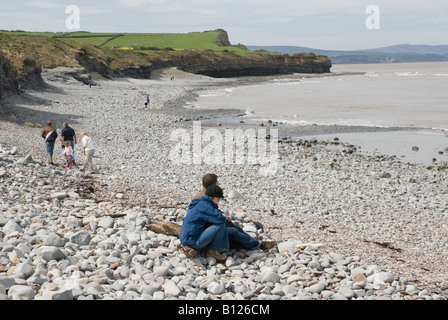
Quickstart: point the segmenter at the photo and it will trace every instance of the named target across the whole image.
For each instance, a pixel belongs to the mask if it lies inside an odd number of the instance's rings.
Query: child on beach
[[[73,156],[74,152],[70,141],[65,141],[63,143],[64,147],[63,156],[64,154],[66,159],[66,163],[67,163],[65,167],[71,169],[72,167]]]
[[[145,100],[145,108],[148,108],[150,102],[150,98],[149,95],[148,95]]]

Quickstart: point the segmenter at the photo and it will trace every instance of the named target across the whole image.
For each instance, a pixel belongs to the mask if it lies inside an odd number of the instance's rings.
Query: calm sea
[[[333,66],[331,76],[312,78],[297,74],[288,78],[280,78],[259,84],[215,89],[204,91],[195,106],[202,108],[237,108],[253,112],[261,117],[286,120],[304,124],[344,125],[363,126],[444,128],[448,130],[448,63],[409,63],[403,64],[339,65]],[[364,73],[362,74],[347,74],[345,73]]]
[[[287,77],[273,78],[269,81],[247,85],[212,88],[203,92],[195,104],[196,108],[233,108],[246,110],[248,114],[261,118],[301,124],[312,124],[381,127],[413,127],[430,129],[413,138],[409,135],[397,135],[397,143],[407,150],[412,148],[412,139],[417,139],[419,143],[425,145],[437,143],[432,148],[434,154],[448,145],[448,62],[436,63],[377,64],[363,65],[337,65],[333,66],[331,75],[314,77],[298,74]],[[355,138],[368,147],[372,135],[349,136]],[[375,150],[381,149],[383,142],[377,140],[381,135],[377,134],[374,143],[371,147]],[[382,134],[387,142],[392,138]],[[429,162],[420,159],[413,162]],[[406,142],[406,138],[411,140]],[[432,155],[427,156],[432,159]]]

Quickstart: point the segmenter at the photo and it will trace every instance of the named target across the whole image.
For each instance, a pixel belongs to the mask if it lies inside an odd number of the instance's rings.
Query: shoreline
[[[444,276],[448,271],[448,262],[444,249],[444,224],[448,203],[444,199],[448,190],[443,188],[448,170],[429,169],[425,166],[397,162],[391,157],[347,153],[284,142],[279,144],[280,165],[275,175],[261,178],[256,165],[179,165],[166,160],[171,148],[169,133],[180,128],[189,130],[195,118],[207,126],[223,130],[237,127],[258,129],[260,125],[247,122],[243,124],[240,110],[204,110],[185,108],[195,97],[198,84],[193,81],[137,80],[102,83],[100,88],[90,89],[74,83],[52,83],[61,91],[47,92],[29,92],[24,96],[13,100],[15,107],[16,119],[7,118],[1,122],[0,141],[4,147],[16,147],[23,156],[30,150],[34,160],[44,161],[44,150],[38,128],[23,127],[23,121],[45,124],[50,117],[59,123],[67,119],[77,132],[89,131],[99,149],[94,160],[100,168],[100,174],[88,179],[96,191],[88,197],[96,203],[108,203],[108,214],[128,211],[144,220],[149,209],[151,219],[158,215],[175,220],[200,186],[200,179],[204,173],[214,172],[219,175],[226,192],[234,189],[243,195],[243,200],[230,200],[222,209],[236,216],[246,216],[246,221],[258,221],[264,226],[264,235],[285,242],[299,239],[303,242],[322,243],[329,251],[353,257],[364,266],[370,264],[395,273],[402,280],[401,287],[411,281],[431,292],[447,296]],[[144,110],[143,99],[146,92],[152,96],[152,109]],[[280,139],[291,131],[289,126],[279,125]],[[68,172],[62,171],[62,176],[73,176],[79,181],[83,177],[76,171]],[[310,126],[300,128],[311,132],[334,129]],[[63,208],[68,215],[78,213],[70,208]],[[97,208],[98,213],[104,214],[104,209]],[[379,295],[386,287],[374,292]],[[91,210],[84,207],[87,216]],[[224,115],[230,123],[222,121]],[[59,167],[47,170],[60,171]]]
[[[415,164],[423,164],[429,166],[446,166],[448,162],[448,128],[409,126],[357,125],[331,124],[307,122],[291,116],[276,116],[240,109],[237,118],[231,119],[225,117],[218,122],[222,124],[240,126],[245,124],[267,126],[268,121],[277,125],[283,136],[293,140],[309,140],[322,139],[329,142],[340,135],[346,144],[357,144],[357,149],[367,155],[378,155],[391,156],[403,161]],[[224,85],[214,84],[225,91],[230,90],[236,86],[248,86],[275,81],[299,81],[304,77],[311,78],[332,77],[367,74],[369,72],[361,72],[349,71],[343,72],[339,71],[328,75],[307,75],[297,74],[251,80],[246,78],[244,82],[237,81]],[[191,108],[200,98],[201,91],[209,90],[211,86],[203,86],[198,92],[198,98],[188,104]],[[205,106],[201,105],[197,110],[208,110]],[[201,104],[207,103],[205,99]],[[394,148],[399,150],[394,153]],[[430,136],[434,136],[433,140]]]

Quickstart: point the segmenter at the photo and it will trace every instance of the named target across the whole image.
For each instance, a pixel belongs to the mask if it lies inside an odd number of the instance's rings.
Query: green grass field
[[[243,55],[254,53],[253,52],[237,46],[222,46],[218,45],[217,41],[222,31],[216,30],[217,31],[195,32],[183,34],[165,33],[125,33],[121,34],[105,33],[76,32],[70,33],[55,33],[47,32],[43,33],[14,31],[0,31],[3,33],[19,35],[24,34],[28,35],[37,34],[42,36],[60,39],[68,39],[91,44],[101,47],[111,48],[132,49],[142,51],[149,50],[170,48],[176,50],[209,50],[217,52],[233,52]]]

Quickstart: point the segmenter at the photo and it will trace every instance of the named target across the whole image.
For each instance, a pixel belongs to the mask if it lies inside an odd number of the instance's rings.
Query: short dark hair
[[[207,195],[211,198],[216,198],[214,197],[220,198],[224,198],[223,191],[219,186],[215,185],[210,185],[206,190],[206,195]]]
[[[202,179],[202,183],[204,188],[208,188],[209,186],[214,185],[217,183],[218,177],[216,174],[205,174]]]

